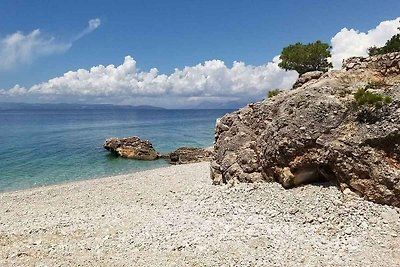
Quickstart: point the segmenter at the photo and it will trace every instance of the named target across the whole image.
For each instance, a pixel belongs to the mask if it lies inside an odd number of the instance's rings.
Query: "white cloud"
[[[36,58],[64,52],[68,50],[72,46],[72,42],[64,42],[56,40],[56,38],[52,36],[45,36],[39,29],[35,29],[31,33],[25,34],[19,31],[1,38],[0,39],[0,70],[4,70],[11,69],[19,65],[30,63]],[[91,32],[100,26],[100,19],[91,19],[88,26],[78,36],[73,39],[74,41]]]
[[[18,85],[16,85],[8,91],[9,94],[15,96],[25,95],[27,92],[26,88],[22,87],[21,86],[17,84]]]
[[[272,62],[259,66],[246,65],[242,62],[234,62],[231,68],[226,66],[224,62],[219,60],[212,60],[190,67],[186,67],[180,70],[176,69],[171,75],[160,74],[156,68],[152,68],[148,72],[138,71],[135,60],[131,56],[126,56],[123,63],[118,66],[111,65],[105,66],[101,65],[92,67],[90,70],[80,69],[76,71],[69,71],[62,76],[51,79],[49,81],[34,85],[28,88],[17,86],[7,91],[9,95],[19,95],[23,94],[44,96],[49,95],[64,97],[69,96],[106,99],[126,102],[129,98],[133,103],[137,98],[152,97],[181,98],[196,102],[207,100],[235,99],[240,98],[248,99],[256,97],[264,97],[268,90],[274,88],[290,88],[297,77],[297,73],[293,71],[287,72],[278,67],[278,56]]]
[[[99,27],[101,23],[101,20],[98,18],[93,19],[89,20],[88,24],[89,24],[88,28],[92,31]]]
[[[26,35],[21,32],[17,32],[7,36],[0,40],[0,69],[9,69],[15,66],[20,64],[29,63],[37,57],[47,55],[64,52],[70,48],[71,44],[58,42],[52,37],[46,37],[41,33],[39,29],[37,29]]]
[[[387,40],[391,38],[394,34],[398,33],[400,17],[393,20],[384,21],[379,24],[376,28],[372,29],[367,32],[360,32],[357,30],[344,28],[339,32],[331,39],[332,49],[332,62],[335,69],[340,69],[342,64],[342,60],[354,56],[367,56],[367,49],[372,46],[383,46]]]
[[[73,38],[73,41],[75,41],[90,33],[96,29],[101,25],[101,20],[98,18],[93,19],[89,20],[88,25],[88,26]]]
[[[244,102],[265,97],[266,92],[275,88],[285,89],[290,88],[298,76],[295,71],[285,71],[278,67],[279,56],[275,57],[271,62],[258,66],[247,65],[243,62],[233,62],[232,66],[227,66],[222,60],[212,60],[193,66],[188,66],[181,69],[177,69],[171,74],[160,74],[156,67],[146,71],[139,71],[135,60],[127,55],[121,65],[95,66],[87,70],[83,69],[67,72],[63,75],[27,88],[17,85],[7,90],[0,90],[0,94],[7,97],[20,99],[24,98],[63,102],[113,103],[120,104],[151,104],[172,107],[194,106],[199,103],[203,102],[222,103],[239,101]],[[374,45],[379,46],[383,45],[390,37],[396,33],[400,18],[393,20],[382,22],[375,28],[365,33],[354,30],[343,29],[332,38],[332,60],[335,68],[340,68],[342,60],[351,56],[367,56],[367,48]],[[99,19],[90,20],[88,27],[76,36],[80,38],[98,27],[101,23]]]

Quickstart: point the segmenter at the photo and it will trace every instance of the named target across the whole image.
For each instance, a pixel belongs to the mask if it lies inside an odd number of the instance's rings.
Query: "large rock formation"
[[[148,140],[142,140],[136,136],[125,138],[111,138],[106,140],[104,144],[104,148],[117,155],[126,158],[142,160],[153,160],[157,159],[159,155]]]
[[[284,92],[272,98],[259,103],[251,104],[235,112],[225,116],[217,122],[215,137],[215,153],[211,166],[211,176],[214,183],[272,181],[277,181],[287,188],[314,181],[333,180],[343,189],[349,188],[371,201],[400,207],[400,52],[368,58],[351,58],[344,62],[343,70],[329,72],[322,75],[319,79],[304,83],[296,89]],[[360,107],[355,104],[354,94],[360,87],[390,96],[394,101],[380,108],[368,106]]]

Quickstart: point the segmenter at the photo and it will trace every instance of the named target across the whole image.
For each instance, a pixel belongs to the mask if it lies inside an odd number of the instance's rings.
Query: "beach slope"
[[[342,194],[336,187],[325,185],[309,185],[285,191],[278,183],[247,184],[215,186],[211,185],[208,162],[174,166],[120,176],[65,184],[0,194],[0,266],[400,266],[400,230],[399,209],[367,202],[351,195]]]

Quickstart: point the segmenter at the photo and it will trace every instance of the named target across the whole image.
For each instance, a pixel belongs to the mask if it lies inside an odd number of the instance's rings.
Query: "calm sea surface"
[[[110,154],[101,147],[105,139],[111,137],[125,137],[135,135],[151,141],[156,149],[161,152],[168,152],[182,146],[192,146],[205,147],[213,144],[215,120],[231,110],[118,110],[28,110],[0,111],[0,191],[7,191],[51,184],[62,183],[68,181],[89,179],[155,168],[168,165],[164,160],[148,161],[137,161],[118,158]]]

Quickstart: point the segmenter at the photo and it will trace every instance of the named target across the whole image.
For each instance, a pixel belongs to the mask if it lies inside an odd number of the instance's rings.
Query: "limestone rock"
[[[352,57],[347,59],[343,61],[342,68],[347,71],[350,70],[362,70],[367,69],[371,71],[375,71],[385,75],[400,74],[400,53],[398,52],[391,53],[364,58],[365,57]]]
[[[153,147],[151,143],[147,140],[142,140],[136,136],[125,138],[111,138],[106,140],[103,146],[107,150],[121,157],[132,159],[145,160],[154,160],[158,158],[158,154]]]
[[[236,182],[277,181],[287,188],[301,184],[324,180],[334,181],[342,188],[348,188],[367,199],[379,203],[400,207],[400,52],[366,58],[351,58],[344,63],[344,69],[323,74],[319,79],[311,83],[307,83],[297,89],[285,91],[271,99],[248,105],[238,111],[226,115],[217,122],[215,133],[215,152],[211,165],[211,177],[214,184]],[[393,102],[381,108],[366,107],[362,108],[355,105],[354,94],[357,89],[370,83],[376,80],[374,91],[392,96]]]
[[[198,148],[190,147],[182,147],[180,148],[179,148],[173,152],[169,153],[166,158],[171,164],[183,164],[194,163],[204,161],[210,161],[212,156],[212,151],[209,149]]]
[[[309,82],[315,80],[319,79],[323,74],[323,72],[321,71],[313,71],[302,74],[295,83],[292,88],[294,89],[300,87]]]

